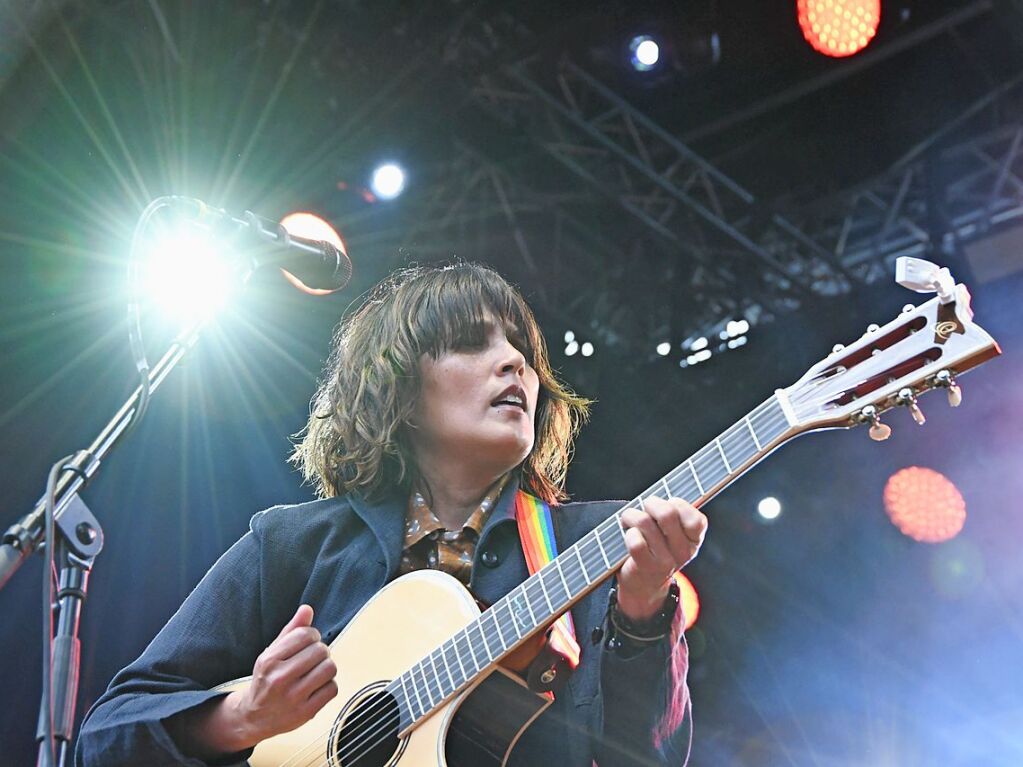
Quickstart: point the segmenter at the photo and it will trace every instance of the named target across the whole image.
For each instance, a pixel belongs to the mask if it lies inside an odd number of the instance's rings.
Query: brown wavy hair
[[[588,415],[590,401],[577,395],[557,378],[550,365],[544,340],[533,314],[520,293],[492,269],[478,264],[458,263],[448,265],[411,267],[399,270],[377,285],[358,309],[337,326],[322,380],[313,398],[307,426],[299,433],[291,459],[321,498],[356,492],[374,500],[398,489],[407,493],[418,474],[408,436],[409,423],[420,392],[420,359],[425,353],[435,359],[447,351],[485,346],[489,326],[495,319],[506,328],[540,378],[534,447],[519,468],[522,486],[550,504],[567,499],[564,484],[575,436]]]

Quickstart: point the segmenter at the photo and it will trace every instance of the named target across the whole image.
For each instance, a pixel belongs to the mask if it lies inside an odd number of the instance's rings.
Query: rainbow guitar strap
[[[545,649],[530,667],[526,679],[533,690],[550,694],[559,687],[568,676],[570,671],[578,666],[580,658],[580,647],[576,639],[575,629],[570,610],[566,612],[550,626]],[[515,511],[520,539],[529,573],[533,575],[556,558],[558,554],[553,522],[549,505],[540,499],[520,489],[516,494]]]

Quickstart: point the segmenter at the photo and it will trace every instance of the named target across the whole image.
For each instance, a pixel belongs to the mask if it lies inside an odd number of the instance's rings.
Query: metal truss
[[[602,202],[587,190],[551,193],[538,190],[505,163],[497,163],[478,150],[456,140],[451,159],[426,186],[431,190],[415,201],[408,226],[398,248],[418,259],[446,258],[459,254],[496,263],[511,278],[524,280],[546,314],[570,328],[584,328],[608,347],[622,349],[652,330],[634,326],[649,314],[639,311],[641,305],[623,307],[613,296],[626,280],[624,271],[642,256],[643,242],[620,243],[614,228],[601,227],[575,213],[575,209],[590,211]]]
[[[898,256],[920,254],[938,250],[952,251],[960,244],[983,237],[988,231],[1023,217],[1023,126],[1017,122],[946,148],[928,151],[908,162],[903,162],[870,183],[845,192],[794,213],[795,219],[821,246],[829,249],[858,279],[868,283],[890,275],[890,265]]]
[[[747,271],[755,264],[773,293],[797,297],[810,291],[827,294],[847,292],[851,278],[842,264],[789,220],[764,206],[750,192],[566,58],[544,83],[535,58],[483,74],[472,88],[478,102],[504,121],[523,130],[544,151],[602,195],[608,196],[666,242],[706,263],[714,263],[721,252],[741,253],[746,258],[730,265],[733,270]],[[709,251],[692,250],[692,243],[711,238]]]
[[[806,294],[837,295],[890,275],[890,263],[898,256],[949,249],[1023,216],[1023,110],[1011,102],[1023,102],[1023,75],[991,92],[952,124],[944,126],[879,178],[819,201],[762,201],[567,58],[553,68],[539,56],[522,57],[533,38],[508,16],[490,21],[456,41],[463,72],[477,104],[582,182],[586,192],[565,196],[538,193],[501,163],[477,153],[462,154],[472,171],[457,177],[456,190],[437,189],[434,213],[426,216],[434,230],[501,219],[509,228],[521,261],[537,274],[537,240],[571,221],[576,236],[592,235],[592,216],[566,212],[610,204],[629,213],[655,252],[683,257],[689,281],[675,268],[675,289],[697,297],[698,306],[686,306],[683,318],[658,316],[631,325],[647,327],[644,342],[667,331],[677,340],[680,331],[704,333],[724,320],[742,314],[752,321],[798,308]],[[596,239],[608,246],[598,260],[592,250],[555,247],[562,254],[575,253],[578,268],[593,284],[575,287],[580,302],[613,318],[629,300],[611,263],[644,244],[633,225]],[[639,308],[656,315],[657,303],[649,300]],[[991,112],[999,114],[998,127],[991,131]],[[521,52],[513,59],[500,55],[510,50]]]

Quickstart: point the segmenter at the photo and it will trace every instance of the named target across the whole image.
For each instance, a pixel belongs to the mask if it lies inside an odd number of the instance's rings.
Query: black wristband
[[[631,621],[619,611],[617,603],[617,587],[613,587],[609,593],[608,608],[604,623],[604,629],[595,629],[594,638],[597,642],[605,635],[607,648],[626,656],[633,656],[640,650],[661,640],[670,634],[680,600],[680,592],[677,582],[672,579],[668,594],[661,608],[652,618],[640,625]]]

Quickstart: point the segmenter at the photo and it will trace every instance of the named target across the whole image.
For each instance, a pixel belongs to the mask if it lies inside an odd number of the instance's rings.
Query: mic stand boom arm
[[[87,449],[76,453],[59,477],[54,494],[54,517],[58,525],[61,516],[80,490],[89,482],[99,468],[99,464],[109,453],[120,436],[131,422],[143,388],[139,386]],[[4,533],[0,547],[0,590],[4,587],[13,574],[24,561],[42,542],[45,536],[45,515],[46,499],[44,495],[36,504],[33,510],[13,525]],[[205,321],[198,321],[177,336],[169,349],[148,374],[150,392],[155,391],[173,368],[196,343]]]

